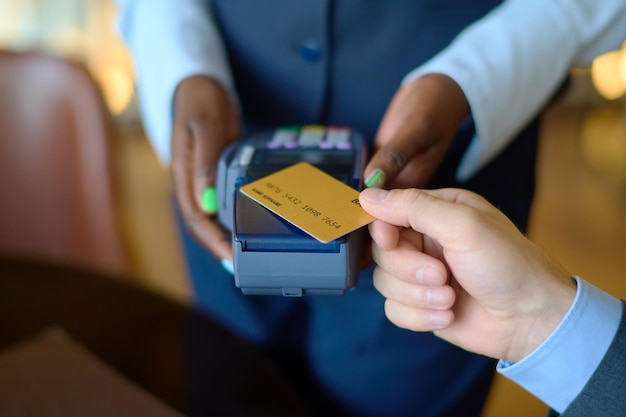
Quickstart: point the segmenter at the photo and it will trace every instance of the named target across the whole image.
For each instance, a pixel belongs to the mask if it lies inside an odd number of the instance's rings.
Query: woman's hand
[[[375,152],[364,172],[365,184],[370,187],[401,188],[424,187],[429,181],[442,162],[459,127],[469,113],[469,105],[463,92],[455,81],[443,74],[429,74],[414,80],[400,87],[392,99],[379,128],[375,141]]]
[[[218,159],[227,146],[238,138],[240,126],[237,110],[223,88],[216,81],[204,76],[192,76],[179,83],[174,99],[174,122],[172,136],[172,151],[171,172],[175,194],[186,226],[193,236],[219,259],[233,261],[232,248],[230,236],[218,223],[215,215],[217,209],[215,188]]]

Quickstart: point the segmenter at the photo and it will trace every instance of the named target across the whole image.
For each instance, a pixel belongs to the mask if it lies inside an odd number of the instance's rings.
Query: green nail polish
[[[380,187],[385,183],[386,177],[383,171],[379,169],[377,169],[368,176],[365,180],[365,184],[368,188],[375,187]]]
[[[212,214],[216,213],[218,209],[217,194],[215,187],[208,187],[204,189],[202,194],[201,205],[203,210],[208,213]]]

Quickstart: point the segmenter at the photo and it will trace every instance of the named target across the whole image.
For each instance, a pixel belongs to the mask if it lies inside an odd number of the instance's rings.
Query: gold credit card
[[[335,240],[373,221],[375,218],[362,209],[358,200],[359,192],[310,164],[305,162],[300,162],[241,187],[241,192],[318,240],[325,243]]]

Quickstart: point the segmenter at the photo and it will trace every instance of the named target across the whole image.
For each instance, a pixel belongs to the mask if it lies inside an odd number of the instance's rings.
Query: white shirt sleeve
[[[554,332],[535,350],[518,362],[499,361],[497,368],[498,371],[543,401],[561,414],[582,390],[599,365],[616,335],[622,316],[622,304],[620,300],[602,291],[576,276],[578,287],[576,296],[567,314]]]
[[[626,2],[622,0],[508,0],[461,33],[451,45],[431,60],[408,75],[405,82],[427,73],[444,73],[455,79],[468,97],[477,128],[477,133],[463,159],[457,173],[459,180],[467,179],[499,153],[544,104],[557,87],[571,65],[585,63],[598,54],[617,48],[626,37]],[[236,101],[234,86],[222,40],[206,0],[117,0],[121,13],[119,28],[135,59],[139,96],[144,126],[157,153],[163,162],[169,162],[172,115],[172,99],[178,83],[190,75],[203,74],[212,77],[222,84]]]
[[[468,99],[476,126],[476,133],[457,171],[457,178],[462,181],[467,180],[509,144],[522,127],[543,107],[563,80],[569,68],[575,65],[588,65],[593,57],[618,48],[626,38],[626,0],[508,0],[460,33],[449,46],[433,58],[407,75],[403,83],[429,73],[440,73],[448,75],[458,83]]]
[[[116,0],[120,10],[119,28],[124,40],[131,50],[134,57],[136,76],[139,81],[137,88],[144,126],[148,136],[162,163],[169,163],[171,156],[172,102],[176,88],[183,79],[192,75],[205,75],[213,78],[223,85],[235,101],[234,86],[222,40],[213,19],[208,1],[188,0]]]

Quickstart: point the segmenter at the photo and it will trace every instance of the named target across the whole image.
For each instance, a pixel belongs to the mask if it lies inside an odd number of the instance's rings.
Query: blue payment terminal
[[[360,229],[329,243],[322,243],[281,218],[238,191],[241,186],[299,162],[306,161],[346,184],[358,190],[362,189],[362,173],[366,160],[366,148],[362,136],[349,128],[329,126],[306,125],[285,127],[249,135],[226,149],[218,164],[217,189],[219,221],[232,232],[235,284],[244,294],[259,295],[305,296],[310,295],[343,295],[345,291],[356,286],[358,278],[360,256],[364,230]]]

